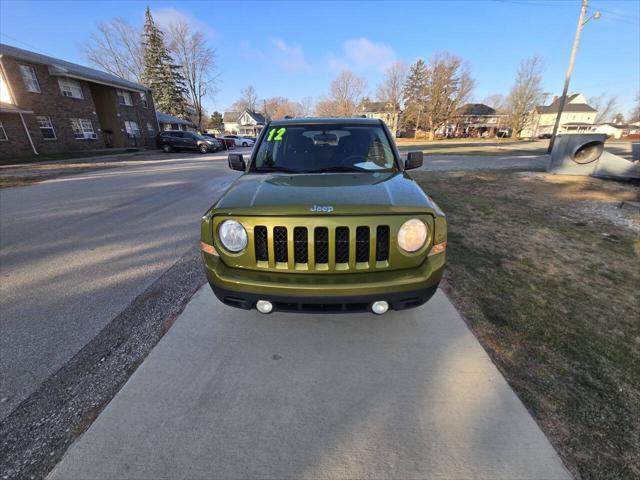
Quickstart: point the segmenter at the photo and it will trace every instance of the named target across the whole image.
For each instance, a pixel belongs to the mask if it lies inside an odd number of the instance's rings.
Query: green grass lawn
[[[448,269],[445,278],[446,290],[494,361],[550,439],[571,471],[579,478],[589,479],[640,478],[640,233],[622,224],[614,202],[639,199],[638,187],[588,178],[498,172],[480,173],[441,173],[421,172],[413,175],[446,213],[449,225]]]

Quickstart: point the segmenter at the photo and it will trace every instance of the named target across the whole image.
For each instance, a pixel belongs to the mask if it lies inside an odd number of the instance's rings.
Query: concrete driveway
[[[205,285],[195,296],[179,319],[85,434],[72,447],[50,475],[51,479],[277,478],[403,478],[562,479],[570,477],[547,440],[442,292],[420,309],[383,315],[316,315],[274,314],[269,316],[223,307]]]

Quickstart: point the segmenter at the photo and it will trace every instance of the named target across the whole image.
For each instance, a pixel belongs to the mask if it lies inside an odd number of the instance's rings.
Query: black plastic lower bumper
[[[280,296],[253,294],[233,291],[214,286],[210,281],[210,286],[218,299],[227,305],[238,308],[247,309],[253,309],[258,300],[268,300],[274,305],[274,311],[321,313],[357,312],[370,311],[370,307],[373,302],[383,300],[388,302],[392,310],[399,310],[418,307],[428,301],[436,293],[437,285],[427,288],[411,292],[391,293],[382,295],[337,297],[324,297],[318,298],[308,297]]]

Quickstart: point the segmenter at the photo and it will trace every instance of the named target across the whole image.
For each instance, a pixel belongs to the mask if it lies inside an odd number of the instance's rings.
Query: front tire
[[[245,142],[243,142],[242,145],[242,147],[248,147],[248,144]]]
[[[208,153],[208,147],[206,145],[202,144],[199,148],[200,153],[204,154]]]
[[[172,153],[174,150],[172,146],[168,144],[164,144],[162,148],[163,152],[168,153]]]

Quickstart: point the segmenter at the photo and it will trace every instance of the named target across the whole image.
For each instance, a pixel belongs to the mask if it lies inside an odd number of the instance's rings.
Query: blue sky
[[[386,64],[396,59],[411,63],[420,57],[427,58],[437,50],[446,50],[465,58],[477,83],[473,98],[478,101],[493,93],[508,93],[519,62],[530,55],[541,55],[545,61],[544,90],[557,95],[561,92],[580,6],[580,0],[526,0],[383,2],[222,2],[54,1],[39,2],[0,0],[0,38],[3,42],[84,64],[80,48],[99,22],[120,16],[135,24],[142,24],[145,7],[148,3],[161,24],[179,15],[201,28],[218,54],[219,78],[218,92],[204,104],[211,110],[225,110],[239,95],[240,89],[250,84],[254,85],[260,97],[284,96],[297,100],[310,95],[315,101],[327,91],[330,80],[346,66],[368,80],[370,93],[374,95]],[[590,0],[590,14],[601,9],[603,18],[585,25],[570,90],[584,92],[588,97],[606,93],[617,95],[620,110],[627,115],[640,88],[640,0]]]

